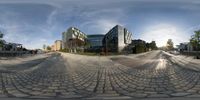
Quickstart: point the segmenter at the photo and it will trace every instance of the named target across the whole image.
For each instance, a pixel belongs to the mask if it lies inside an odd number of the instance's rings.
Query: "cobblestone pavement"
[[[85,56],[70,54],[60,54],[56,53],[44,59],[40,59],[37,64],[37,60],[30,64],[22,64],[21,69],[19,66],[6,69],[6,68],[0,70],[0,99],[10,97],[14,98],[41,99],[58,98],[65,99],[103,99],[127,99],[138,98],[136,99],[168,98],[183,97],[186,99],[191,99],[200,98],[200,72],[191,68],[195,63],[191,64],[191,66],[189,62],[182,62],[178,60],[173,60],[176,59],[164,52],[160,51],[154,51],[144,55],[136,56],[123,56],[109,57]],[[130,62],[125,63],[119,62],[126,58]],[[119,59],[117,61],[112,59]]]

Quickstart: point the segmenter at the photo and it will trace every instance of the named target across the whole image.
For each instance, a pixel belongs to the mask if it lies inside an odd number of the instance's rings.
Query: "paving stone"
[[[147,94],[141,93],[131,93],[127,95],[130,95],[128,96],[139,97],[143,97],[143,98],[147,96]]]
[[[170,97],[168,95],[164,94],[151,94],[153,95],[149,95],[148,97],[159,98],[165,98]]]
[[[178,97],[190,95],[192,93],[186,93],[182,92],[184,93],[176,93],[170,94],[171,96]]]
[[[187,96],[188,97],[200,98],[200,95],[198,94],[195,94]]]
[[[131,97],[127,96],[121,96],[117,97],[95,97],[87,98],[87,100],[128,100],[133,99]]]
[[[196,90],[187,90],[187,92],[192,93],[196,93],[198,91]]]
[[[16,71],[18,72],[6,73],[0,71],[0,97],[11,95],[18,97],[39,98],[56,98],[54,97],[63,98],[81,98],[88,97],[89,99],[93,98],[104,99],[111,99],[136,98],[157,98],[180,97],[193,97],[199,98],[200,90],[200,83],[199,79],[200,75],[200,72],[195,71],[180,67],[174,64],[169,61],[170,58],[166,58],[167,66],[161,70],[155,70],[156,67],[150,64],[146,64],[152,68],[150,68],[145,65],[139,65],[143,69],[137,68],[133,68],[121,65],[112,61],[107,58],[99,60],[92,59],[89,57],[83,57],[77,55],[77,57],[69,56],[64,59],[63,56],[56,56],[56,59],[50,59],[51,57],[35,67],[35,69],[30,69],[29,71],[21,70]],[[150,59],[153,61],[157,61],[159,59]],[[165,58],[165,56],[161,55],[159,56]],[[64,60],[68,62],[60,62]],[[178,63],[175,60],[174,63]]]
[[[18,97],[28,97],[29,95],[18,92],[16,93],[11,93],[13,96]]]

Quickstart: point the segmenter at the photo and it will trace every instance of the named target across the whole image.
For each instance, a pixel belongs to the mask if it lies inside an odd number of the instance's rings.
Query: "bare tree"
[[[166,46],[168,50],[173,50],[175,48],[173,46],[174,44],[172,40],[173,39],[168,39],[167,44]]]

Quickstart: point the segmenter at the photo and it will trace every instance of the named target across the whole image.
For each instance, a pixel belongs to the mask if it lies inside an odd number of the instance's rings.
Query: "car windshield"
[[[0,100],[70,100],[133,100],[137,99],[148,100],[200,100],[200,0],[0,0]]]

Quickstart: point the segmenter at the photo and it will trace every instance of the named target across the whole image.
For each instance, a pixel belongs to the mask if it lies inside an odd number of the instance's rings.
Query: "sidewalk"
[[[7,65],[11,65],[20,64],[20,63],[32,60],[41,58],[45,58],[48,57],[48,54],[38,54],[34,55],[26,55],[19,57],[0,57],[0,67]]]
[[[187,65],[187,68],[194,69],[192,70],[200,71],[200,59],[194,59],[194,56],[189,56],[181,55],[177,55],[171,54],[167,52],[163,52],[166,54],[172,57],[171,59],[173,60],[171,61],[175,61],[173,62],[180,64],[178,65],[185,66],[186,67]]]
[[[194,56],[190,56],[180,55],[175,56],[178,57],[180,59],[188,61],[194,63],[200,64],[200,59],[195,59]]]

